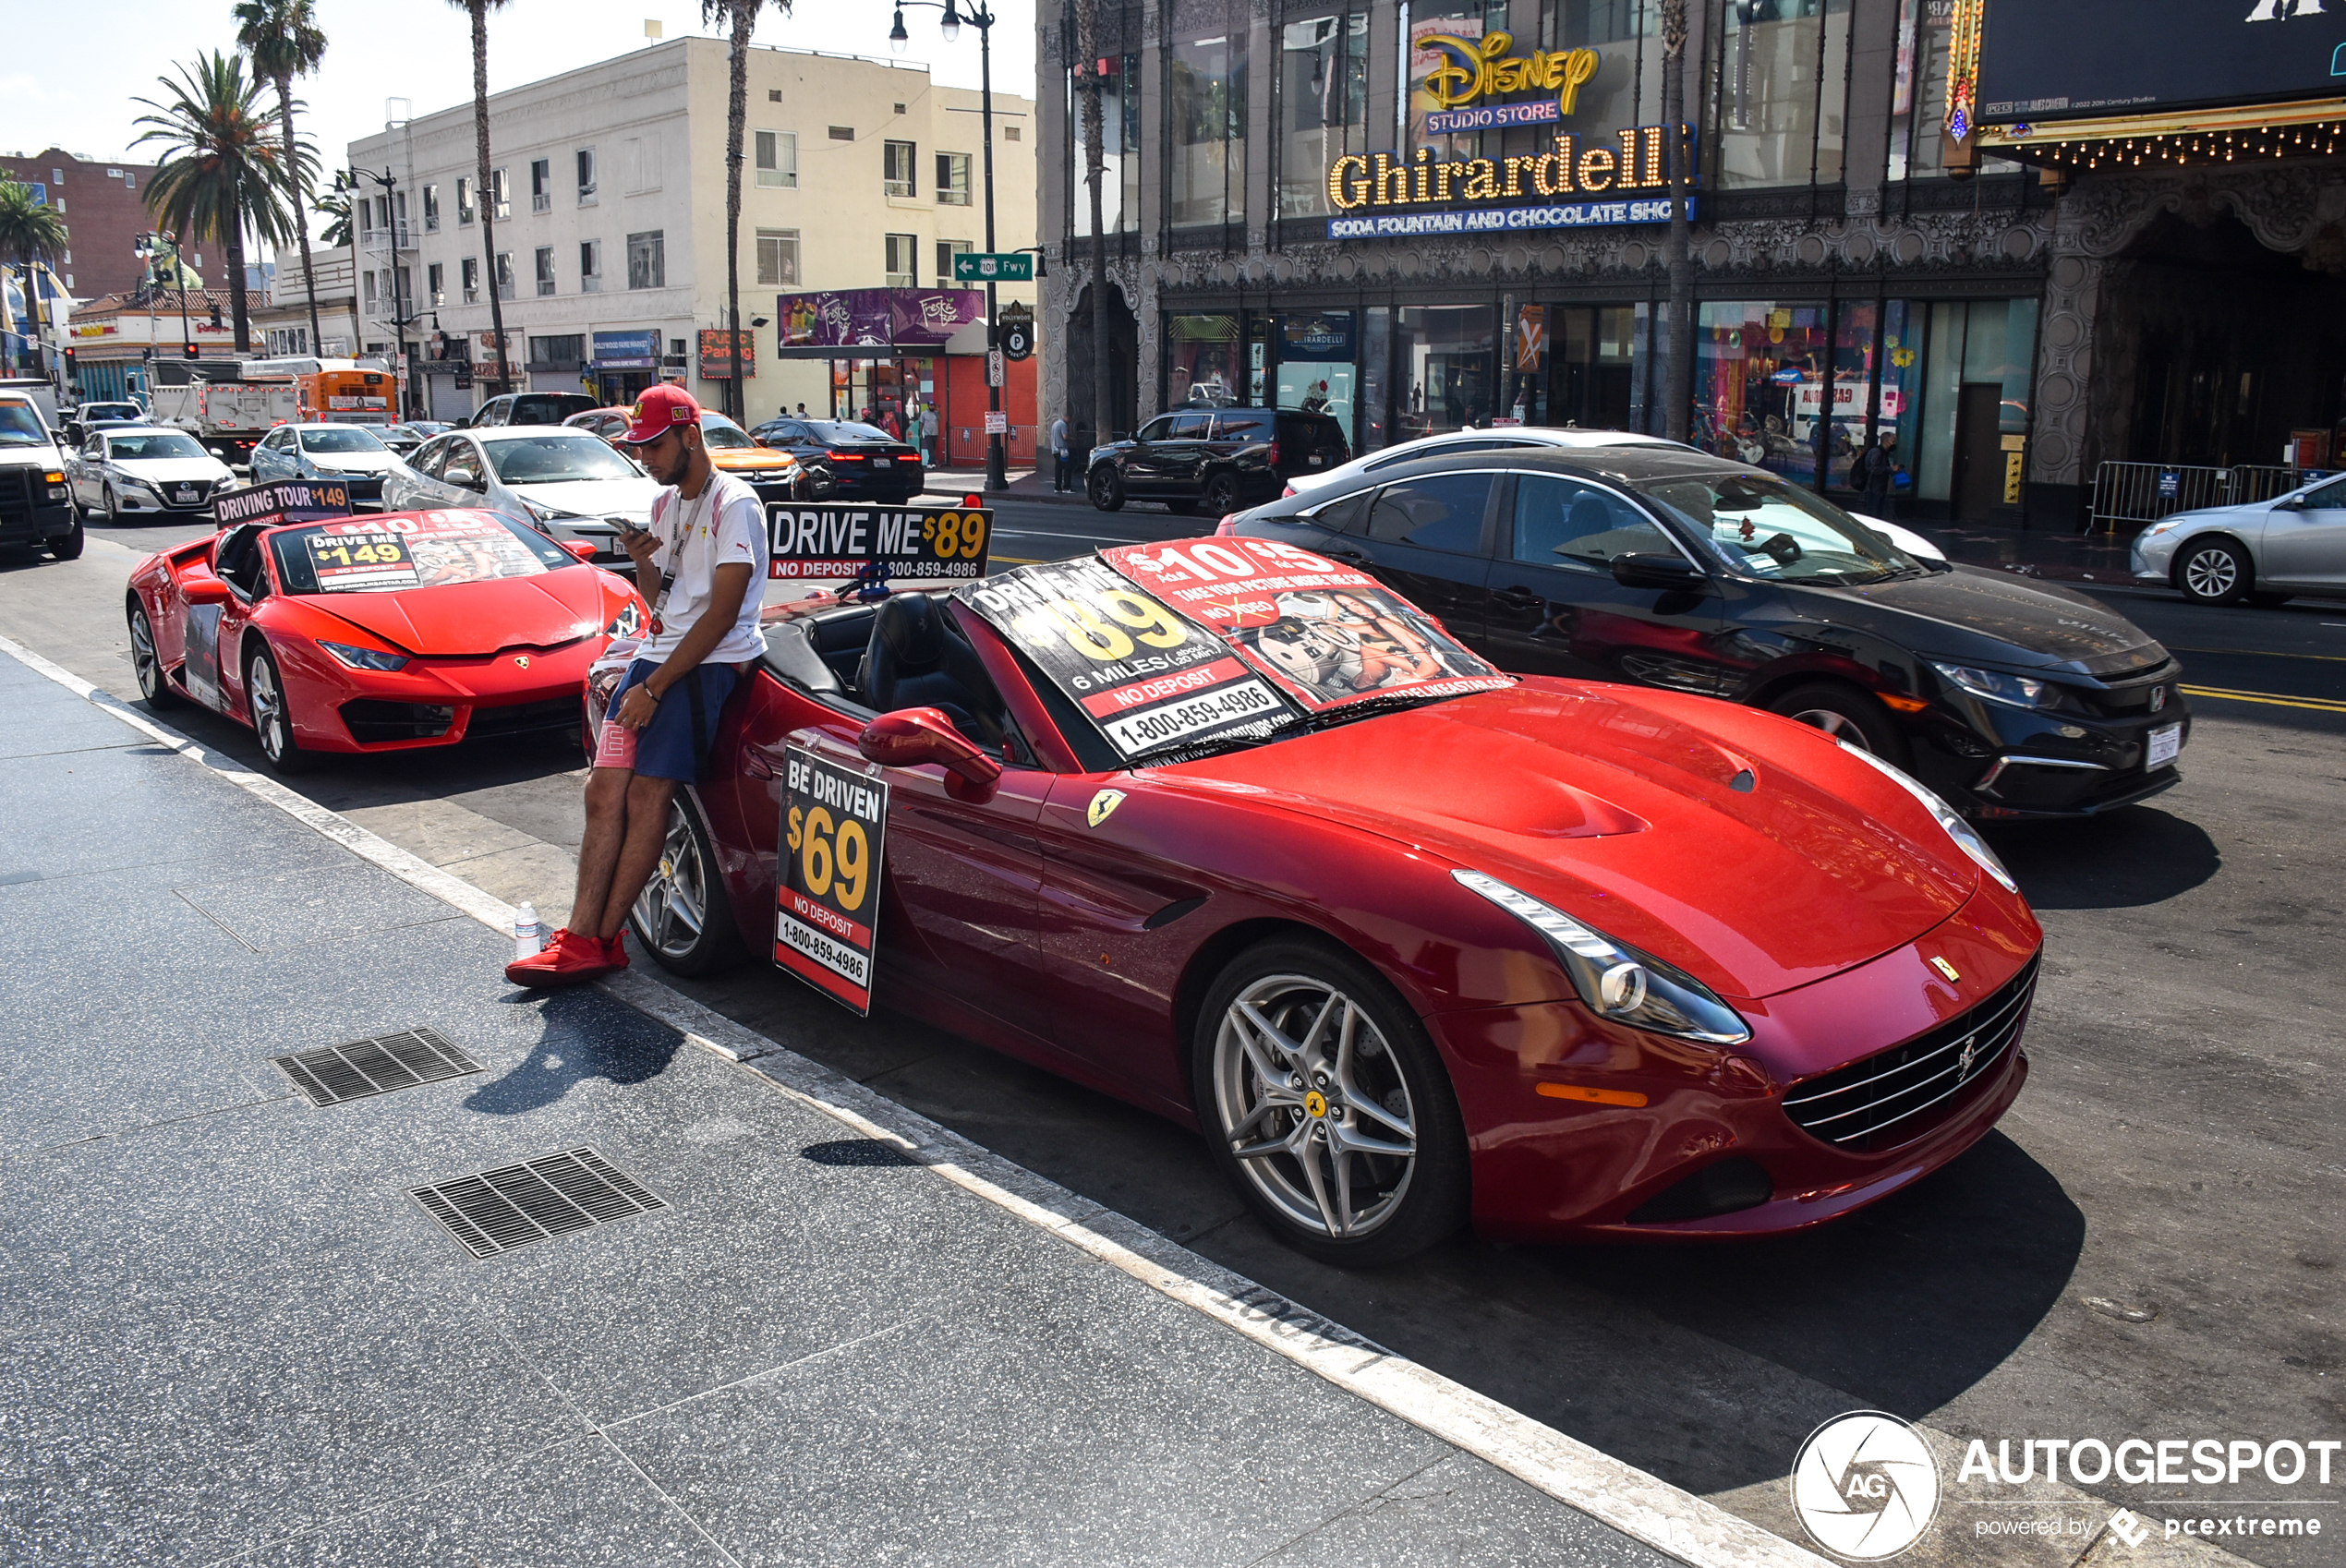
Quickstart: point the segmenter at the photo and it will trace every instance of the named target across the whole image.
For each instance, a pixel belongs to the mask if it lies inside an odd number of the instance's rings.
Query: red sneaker
[[[626,930],[623,924],[623,928],[605,942],[605,953],[614,971],[628,968],[630,960],[625,946]]]
[[[558,987],[591,981],[624,966],[626,959],[623,953],[614,959],[604,941],[559,929],[538,954],[507,964],[504,974],[511,984],[536,988]]]

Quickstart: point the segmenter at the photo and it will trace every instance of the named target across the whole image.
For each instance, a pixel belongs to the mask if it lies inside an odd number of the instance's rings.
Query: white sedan
[[[561,540],[585,540],[595,546],[598,560],[623,560],[616,518],[647,527],[653,501],[661,488],[627,457],[586,429],[550,426],[507,426],[449,432],[428,442],[388,476],[383,495],[386,511],[405,511],[448,507],[481,508],[502,513]]]
[[[127,515],[207,515],[214,490],[235,483],[231,469],[183,431],[139,426],[111,426],[91,430],[79,447],[66,449],[70,500],[78,513],[101,513],[109,524],[119,523]]]
[[[1416,440],[1363,455],[1324,472],[1293,475],[1287,479],[1287,494],[1297,494],[1425,458],[1472,452],[1493,452],[1514,448],[1563,448],[1639,447],[1700,451],[1684,442],[1637,432],[1526,425],[1467,429]],[[1933,561],[1945,561],[1944,552],[1924,536],[1886,520],[1852,512],[1851,515],[1909,555]]]
[[[347,484],[354,509],[361,512],[378,506],[386,476],[399,462],[372,428],[345,423],[316,422],[279,426],[253,448],[248,462],[248,476],[253,483],[289,479],[341,479]]]
[[[2332,476],[2267,501],[2179,513],[2149,525],[2134,540],[2131,561],[2137,578],[2170,583],[2188,598],[2206,604],[2254,603],[2277,605],[2298,592],[2334,595],[2346,588],[2346,477]]]

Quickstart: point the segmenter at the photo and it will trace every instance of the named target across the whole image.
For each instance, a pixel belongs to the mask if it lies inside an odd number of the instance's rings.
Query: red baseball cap
[[[630,409],[630,425],[612,440],[620,443],[634,444],[648,442],[674,427],[697,427],[704,411],[684,387],[664,382],[644,391]]]

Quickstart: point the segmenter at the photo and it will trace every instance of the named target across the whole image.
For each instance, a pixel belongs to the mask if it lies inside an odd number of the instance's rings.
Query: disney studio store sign
[[[1422,144],[1409,157],[1391,151],[1338,156],[1326,168],[1326,193],[1338,214],[1328,221],[1332,240],[1481,232],[1525,231],[1669,222],[1671,214],[1664,125],[1625,127],[1610,138],[1558,131],[1541,151],[1496,157],[1446,157]],[[1424,118],[1426,135],[1450,135],[1563,123],[1575,113],[1579,88],[1596,72],[1598,56],[1585,49],[1511,56],[1511,35],[1496,31],[1473,39],[1433,34],[1420,41],[1421,52],[1440,54],[1444,63],[1425,78],[1422,90],[1437,107]],[[1555,94],[1527,102],[1493,102],[1526,90]],[[1687,130],[1690,171],[1692,130]],[[1690,220],[1696,199],[1686,199]]]

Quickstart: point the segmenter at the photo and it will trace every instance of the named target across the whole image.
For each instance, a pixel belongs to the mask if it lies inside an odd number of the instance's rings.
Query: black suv
[[[1992,818],[2087,815],[2138,801],[2172,786],[2189,724],[2178,664],[2158,642],[2092,598],[2009,574],[1915,559],[1825,501],[1763,470],[1684,449],[1622,447],[1439,455],[1283,499],[1231,521],[1230,533],[1287,541],[1371,573],[1441,620],[1454,634],[1506,671],[1640,683],[1736,700],[1808,723],[1912,773],[1966,814]]]
[[[598,408],[598,400],[584,393],[549,392],[525,392],[493,397],[466,420],[461,422],[462,427],[478,428],[502,426],[561,425],[573,416]]]
[[[1153,419],[1131,439],[1094,448],[1085,489],[1094,506],[1104,511],[1119,511],[1127,500],[1162,501],[1174,513],[1188,513],[1203,506],[1209,515],[1226,515],[1252,501],[1278,495],[1291,475],[1326,471],[1349,460],[1350,452],[1338,421],[1324,414],[1287,409],[1209,407],[1179,410]]]

